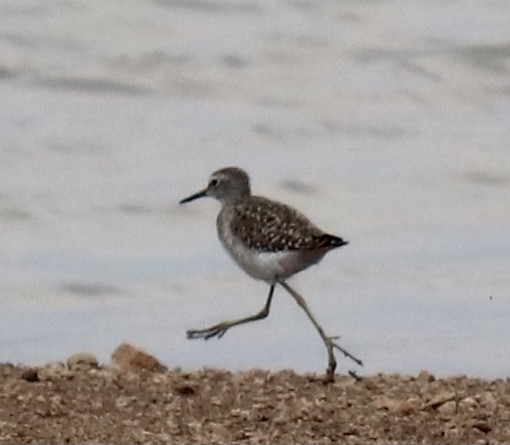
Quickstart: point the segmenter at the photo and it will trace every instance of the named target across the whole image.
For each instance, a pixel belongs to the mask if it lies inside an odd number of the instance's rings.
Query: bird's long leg
[[[359,365],[362,366],[362,361],[357,358],[336,343],[334,341],[336,337],[330,337],[326,335],[323,329],[317,321],[310,310],[304,298],[284,281],[279,281],[279,284],[287,290],[295,300],[299,306],[303,309],[315,327],[324,343],[327,349],[328,357],[328,363],[327,374],[326,374],[328,381],[334,381],[334,373],[337,363],[334,354],[334,350],[336,349],[343,353],[346,357],[351,359]]]
[[[227,330],[235,326],[263,319],[269,315],[270,307],[273,295],[275,284],[271,284],[268,296],[264,307],[257,313],[251,316],[250,316],[236,320],[222,322],[204,329],[196,330],[188,330],[186,334],[188,339],[204,338],[206,340],[212,337],[216,336],[220,338],[225,334]]]

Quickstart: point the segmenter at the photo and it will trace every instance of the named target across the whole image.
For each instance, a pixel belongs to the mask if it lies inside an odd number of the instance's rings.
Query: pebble
[[[374,402],[374,406],[378,409],[386,409],[391,412],[402,413],[408,413],[416,409],[416,404],[407,400],[395,399],[390,398],[385,396],[377,398]]]
[[[69,370],[74,371],[87,371],[91,369],[97,369],[99,365],[97,358],[93,354],[86,352],[80,352],[82,353],[77,353],[70,356],[67,361],[67,366]]]
[[[147,353],[141,349],[129,344],[125,343],[116,348],[112,355],[112,365],[124,371],[137,373],[141,371],[158,372],[164,372],[168,369],[153,356]]]
[[[485,407],[489,410],[492,411],[496,409],[498,405],[497,401],[493,393],[491,392],[487,392],[483,393],[479,396],[480,404]]]
[[[174,388],[176,392],[182,395],[189,395],[194,394],[198,391],[197,390],[196,386],[188,383],[180,383],[174,386]]]
[[[213,422],[209,422],[206,427],[206,430],[212,441],[218,443],[231,443],[232,439],[232,434],[230,430],[223,425],[218,423]]]
[[[459,402],[459,407],[464,410],[467,409],[473,409],[477,407],[478,405],[478,403],[475,398],[471,397],[466,397]]]
[[[26,369],[21,373],[20,378],[28,382],[36,382],[40,381],[40,380],[37,369],[31,368],[27,369]]]
[[[422,409],[433,408],[433,409],[437,409],[442,405],[448,402],[453,401],[454,401],[456,397],[456,393],[451,391],[443,391],[438,394],[434,396],[431,400],[422,407]]]
[[[53,361],[48,363],[40,369],[40,376],[41,380],[45,381],[50,380],[55,380],[64,377],[70,377],[73,373],[69,370],[68,370],[65,364],[57,361]]]
[[[438,406],[437,411],[443,414],[450,414],[448,415],[455,414],[457,411],[457,403],[454,401],[448,401]]]
[[[490,432],[492,429],[490,425],[487,422],[483,421],[475,421],[472,425],[473,428],[478,430],[486,434]]]
[[[423,371],[420,371],[416,379],[417,381],[425,383],[429,383],[435,381],[436,379],[434,375],[427,371],[425,370],[421,370]]]

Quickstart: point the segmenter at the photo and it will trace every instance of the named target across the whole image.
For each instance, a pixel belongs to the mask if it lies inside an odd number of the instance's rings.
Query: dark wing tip
[[[342,238],[327,234],[324,234],[319,237],[324,247],[330,247],[334,248],[342,246],[349,244],[348,241],[343,240]]]

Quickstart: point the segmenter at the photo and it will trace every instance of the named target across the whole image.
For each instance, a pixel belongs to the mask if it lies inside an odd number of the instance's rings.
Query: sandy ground
[[[314,375],[301,375],[289,370],[272,373],[265,370],[254,370],[238,373],[209,369],[193,372],[177,370],[154,372],[143,370],[130,372],[110,366],[67,366],[56,362],[38,368],[7,364],[0,365],[0,443],[18,444],[25,443],[96,443],[109,444],[132,443],[286,443],[378,443],[483,444],[510,443],[510,380],[492,381],[466,377],[438,378],[424,371],[416,376],[394,375],[376,375],[356,380],[347,376],[338,376],[334,384],[325,384]]]
[[[218,204],[211,199],[183,208],[178,200],[205,186],[209,173],[226,165],[240,165],[252,176],[253,192],[295,206],[320,227],[351,242],[293,280],[329,335],[341,335],[343,344],[364,359],[366,374],[397,372],[415,375],[423,368],[440,375],[466,374],[490,379],[510,376],[508,335],[510,274],[509,138],[510,92],[510,6],[509,0],[474,1],[386,0],[377,1],[251,0],[67,0],[63,1],[1,0],[0,7],[0,151],[0,341],[0,360],[42,365],[87,348],[106,361],[117,343],[129,340],[150,350],[164,361],[185,369],[216,368],[243,370],[259,367],[273,371],[290,368],[302,373],[322,370],[322,344],[303,313],[283,290],[276,293],[271,316],[262,323],[240,329],[218,342],[188,342],[185,331],[257,312],[264,303],[268,287],[245,276],[223,250],[214,230]]]

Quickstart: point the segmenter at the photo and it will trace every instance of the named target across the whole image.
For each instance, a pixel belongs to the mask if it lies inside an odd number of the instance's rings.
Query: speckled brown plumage
[[[310,222],[306,217],[296,210],[284,204],[257,196],[251,196],[231,206],[230,227],[233,235],[249,248],[255,249],[264,252],[276,252],[288,250],[329,249],[346,244],[342,239],[325,233]]]

